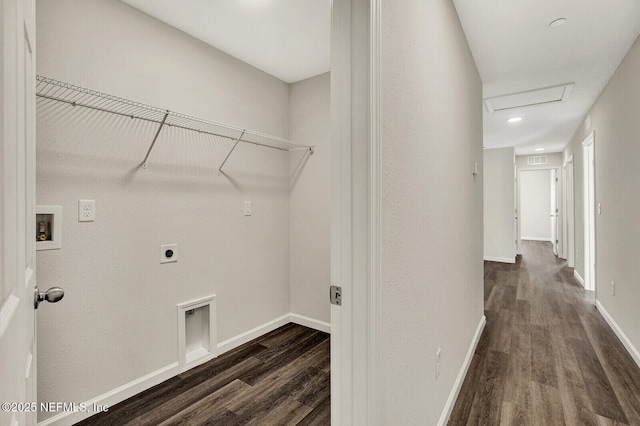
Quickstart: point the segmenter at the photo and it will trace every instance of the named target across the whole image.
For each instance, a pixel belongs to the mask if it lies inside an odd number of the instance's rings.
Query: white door
[[[0,413],[0,425],[34,425],[36,421],[36,356],[34,290],[36,282],[35,263],[35,70],[34,62],[35,36],[35,2],[31,0],[0,0],[0,50],[2,56],[0,60],[0,130],[1,134],[0,171],[0,197],[2,205],[0,211],[0,345],[0,403],[4,404]]]
[[[556,256],[558,255],[558,244],[557,221],[557,170],[553,168],[550,172],[550,218],[551,236],[551,240],[553,247],[553,251]]]

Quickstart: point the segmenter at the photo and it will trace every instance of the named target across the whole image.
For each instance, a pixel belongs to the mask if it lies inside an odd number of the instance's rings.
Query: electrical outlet
[[[438,379],[441,371],[441,349],[439,346],[436,352],[436,379]]]
[[[614,297],[615,295],[615,281],[611,281],[611,293]]]
[[[95,221],[95,200],[79,200],[78,205],[78,222],[91,222]]]
[[[252,214],[252,208],[251,201],[245,201],[244,204],[244,216],[251,216]]]

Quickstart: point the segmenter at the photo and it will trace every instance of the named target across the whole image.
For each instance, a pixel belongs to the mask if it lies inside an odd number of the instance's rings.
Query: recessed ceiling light
[[[510,123],[514,123],[518,122],[522,120],[522,117],[513,117],[506,120]]]
[[[564,18],[560,18],[553,21],[548,25],[551,27],[557,27],[563,25],[566,21],[566,19]]]
[[[536,148],[535,151],[538,152],[544,151],[544,148]]]

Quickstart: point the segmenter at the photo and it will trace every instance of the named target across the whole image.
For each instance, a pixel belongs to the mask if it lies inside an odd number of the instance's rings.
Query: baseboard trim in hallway
[[[481,318],[469,348],[462,366],[459,372],[451,392],[438,422],[438,426],[444,426],[448,422],[457,399],[470,366],[476,349],[486,324],[486,318],[483,314]]]
[[[602,315],[605,320],[625,347],[637,365],[640,367],[640,352],[633,344],[606,309],[599,300],[596,300],[596,306],[598,310]]]
[[[574,268],[574,272],[573,274],[576,280],[580,283],[582,287],[585,287],[585,283],[584,280],[576,270]]]
[[[516,262],[515,257],[511,258],[501,257],[485,256],[484,259],[486,261],[500,262],[505,263],[509,263],[513,264]]]

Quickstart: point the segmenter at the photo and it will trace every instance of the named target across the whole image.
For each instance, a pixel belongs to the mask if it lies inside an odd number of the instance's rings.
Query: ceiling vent
[[[489,98],[484,100],[488,112],[493,113],[493,112],[546,104],[561,102],[567,100],[574,86],[574,82],[561,85],[505,95]]]

